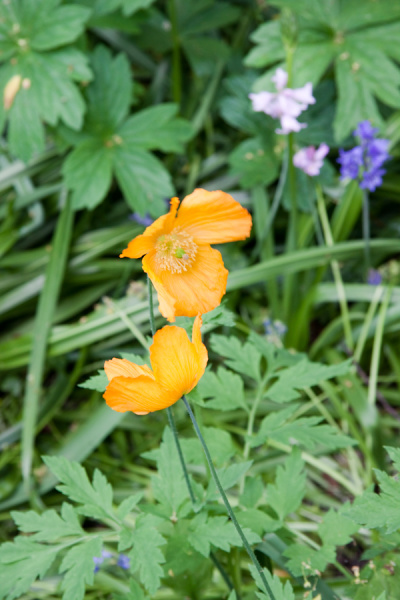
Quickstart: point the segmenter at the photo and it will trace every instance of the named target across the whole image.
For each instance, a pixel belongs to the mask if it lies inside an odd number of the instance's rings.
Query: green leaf
[[[226,411],[233,410],[237,408],[244,408],[247,412],[248,408],[244,396],[244,386],[243,381],[239,375],[235,374],[221,366],[219,366],[217,373],[208,370],[200,380],[197,387],[198,391],[203,398],[209,398],[206,404],[207,408]]]
[[[184,148],[184,142],[188,141],[193,135],[194,131],[190,123],[183,119],[175,117],[178,111],[178,105],[167,103],[145,109],[138,112],[127,120],[118,133],[126,144],[130,147],[138,146],[147,150],[161,150],[165,152],[183,152]]]
[[[216,465],[221,465],[231,459],[236,453],[236,448],[231,436],[228,432],[216,427],[202,427],[202,433],[208,447],[211,455]],[[187,462],[199,465],[205,464],[205,456],[202,448],[197,438],[189,439],[186,438],[181,440],[181,444],[184,455]]]
[[[210,553],[212,545],[225,551],[229,552],[231,546],[241,546],[243,543],[232,522],[225,517],[206,517],[205,513],[201,513],[191,520],[188,542],[203,556],[208,557]],[[252,532],[246,531],[245,534],[250,544],[257,543],[262,540],[258,536]]]
[[[188,492],[184,478],[182,468],[172,432],[168,426],[164,431],[162,442],[159,449],[152,453],[152,458],[156,460],[157,464],[157,475],[152,476],[152,484],[154,496],[166,509],[169,517],[173,515],[180,516],[183,505],[189,502]]]
[[[281,25],[279,20],[272,20],[263,24],[251,34],[251,40],[257,44],[257,47],[252,49],[246,57],[244,62],[247,66],[258,67],[265,67],[284,60],[285,58],[285,52],[281,34]]]
[[[164,556],[159,547],[167,542],[156,528],[153,515],[145,515],[139,517],[136,522],[133,539],[133,548],[129,553],[129,557],[131,561],[132,569],[138,569],[141,581],[150,595],[154,594],[161,585],[161,578],[164,574],[161,564],[165,562]]]
[[[312,576],[314,570],[318,574],[324,571],[329,563],[333,563],[336,557],[335,548],[332,546],[323,546],[317,550],[314,549],[301,544],[291,544],[283,553],[289,560],[286,565],[296,577],[304,575],[304,573]]]
[[[331,426],[326,424],[320,425],[322,418],[318,417],[301,418],[294,421],[290,421],[295,408],[292,404],[290,407],[284,409],[270,414],[265,417],[262,422],[259,431],[250,441],[252,447],[258,446],[269,439],[277,441],[284,444],[291,444],[297,443],[311,450],[318,446],[323,446],[328,450],[352,446],[356,442],[345,435],[341,434],[338,430]]]
[[[100,536],[95,537],[84,543],[78,544],[68,551],[63,560],[59,568],[60,573],[66,573],[63,578],[60,589],[64,590],[63,600],[84,600],[86,584],[91,586],[94,581],[94,564],[93,557],[101,555],[102,547],[102,540]]]
[[[274,596],[275,600],[295,600],[293,589],[289,581],[286,581],[285,585],[282,584],[277,575],[272,575],[268,570],[264,568],[263,573]],[[270,596],[265,594],[265,587],[260,577],[258,570],[252,565],[250,565],[250,570],[255,581],[258,587],[263,592],[256,592],[258,598],[262,600],[270,600]]]
[[[351,364],[350,360],[334,365],[325,365],[318,363],[311,362],[305,359],[298,362],[294,365],[277,373],[278,379],[267,391],[266,396],[275,402],[282,403],[289,402],[301,396],[297,390],[317,385],[321,382],[337,376],[345,375],[349,371]]]
[[[231,488],[245,475],[252,465],[254,461],[244,461],[246,462],[232,464],[225,468],[217,470],[217,474],[219,479],[222,486],[225,491]],[[207,496],[209,499],[219,497],[219,493],[216,488],[214,481],[211,478],[210,480],[207,492]]]
[[[248,508],[254,508],[261,498],[264,490],[264,484],[261,477],[252,477],[250,478],[246,478],[245,483],[244,490],[240,497],[240,504]]]
[[[153,4],[155,0],[96,0],[93,9],[96,15],[108,14],[120,8],[125,16],[130,16],[135,12],[139,10],[147,8]]]
[[[47,456],[42,458],[45,463],[61,483],[56,488],[62,493],[70,498],[70,499],[83,505],[77,510],[81,513],[94,518],[114,518],[112,499],[113,494],[111,485],[107,481],[104,475],[96,468],[93,477],[93,483],[91,484],[84,468],[76,462],[67,459],[63,457]]]
[[[7,597],[7,600],[13,600],[19,598],[30,589],[31,586],[38,577],[43,578],[55,559],[58,553],[63,547],[62,545],[44,545],[36,542],[24,536],[17,536],[13,542],[6,542],[0,546],[0,600]]]
[[[98,370],[98,375],[92,376],[84,382],[77,386],[87,389],[94,390],[98,391],[102,393],[104,392],[108,384],[108,379],[104,370]]]
[[[140,492],[128,497],[121,503],[116,512],[117,516],[120,520],[124,520],[127,515],[132,511],[141,500],[143,496],[144,492]]]
[[[261,355],[251,342],[247,342],[243,344],[234,336],[227,337],[215,334],[211,336],[210,343],[212,350],[226,358],[225,362],[230,368],[238,372],[246,375],[258,381],[260,378],[260,365]]]
[[[230,77],[224,80],[224,87],[228,94],[222,98],[219,104],[221,115],[226,122],[237,129],[255,136],[268,127],[269,123],[264,114],[253,111],[251,103],[248,96],[255,80],[255,74],[246,71],[243,75],[238,75]]]
[[[358,531],[359,525],[349,518],[332,509],[324,516],[323,522],[319,526],[318,533],[323,542],[323,546],[343,546],[349,544],[352,540],[352,535]]]
[[[89,17],[91,11],[82,6],[70,5],[59,6],[52,11],[49,3],[50,10],[34,23],[32,35],[30,37],[30,45],[33,49],[41,51],[65,45],[74,41],[84,30],[85,23]],[[22,2],[22,4],[27,3],[27,0]]]
[[[129,586],[130,590],[128,593],[124,593],[124,595],[114,594],[113,600],[148,600],[148,596],[144,594],[144,593],[139,584],[135,580],[131,578],[129,581]]]
[[[245,528],[248,528],[263,537],[267,533],[274,532],[282,527],[282,523],[278,520],[273,518],[261,510],[253,508],[251,508],[245,511],[237,512],[236,515],[240,525]]]
[[[34,511],[20,512],[15,511],[10,514],[21,532],[28,533],[33,533],[30,539],[40,541],[51,542],[65,536],[79,536],[84,535],[84,531],[81,527],[76,513],[73,507],[69,504],[63,503],[61,509],[61,516],[53,510],[47,510],[40,515]]]
[[[116,176],[119,184],[125,196],[127,202],[133,210],[138,212],[143,215],[148,212],[153,216],[159,216],[160,213],[165,212],[165,205],[163,199],[174,195],[174,188],[169,174],[160,161],[148,152],[139,148],[127,148],[121,146],[116,149],[114,156],[114,167]]]
[[[125,54],[118,54],[114,59],[109,49],[101,45],[97,45],[91,57],[91,63],[94,74],[94,79],[87,89],[89,105],[87,117],[87,127],[94,135],[107,138],[117,133],[117,129],[127,116],[132,98],[132,75],[129,63]]]
[[[239,176],[241,185],[246,188],[251,188],[257,185],[267,185],[273,182],[278,176],[278,160],[273,150],[273,145],[269,139],[267,142],[258,137],[241,142],[230,155],[229,162],[231,168],[232,174]]]
[[[281,520],[282,520],[291,513],[296,511],[299,507],[305,494],[306,475],[304,469],[304,462],[301,457],[301,453],[296,448],[289,456],[286,460],[283,466],[278,466],[275,483],[267,485],[267,497],[268,505],[273,508]]]
[[[73,191],[72,201],[75,209],[88,208],[92,209],[99,204],[107,192],[111,184],[112,178],[112,156],[109,148],[101,145],[94,139],[88,139],[79,144],[68,156],[63,165],[63,173],[67,187]]]

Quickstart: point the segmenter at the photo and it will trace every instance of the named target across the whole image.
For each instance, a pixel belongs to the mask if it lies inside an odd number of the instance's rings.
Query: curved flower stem
[[[197,421],[189,404],[184,395],[182,398],[192,422],[194,428],[205,453],[208,464],[215,483],[220,493],[230,518],[234,525],[239,535],[248,554],[259,574],[267,593],[272,600],[276,600],[274,595],[269,585],[262,568],[247,540],[238,522],[220,481],[217,474],[210,455],[208,448],[199,428]]]
[[[179,458],[181,464],[184,477],[190,498],[191,502],[195,507],[196,501],[190,480],[179,439],[173,414],[171,407],[166,408],[170,427],[173,434],[174,439]],[[156,331],[155,328],[154,308],[151,279],[147,276],[147,283],[149,307],[149,312],[151,330],[153,337]],[[215,566],[219,571],[229,590],[235,589],[228,575],[214,553],[210,552],[210,557]],[[238,593],[237,596],[239,598]]]
[[[354,343],[345,291],[345,289],[340,271],[338,260],[331,260],[330,262],[332,271],[334,278],[338,296],[342,317],[345,339],[347,347],[352,351],[354,347]],[[320,185],[316,185],[316,189],[318,210],[323,230],[326,244],[328,247],[332,247],[334,243],[322,192]]]
[[[364,254],[365,268],[365,278],[367,279],[370,268],[370,225],[369,202],[369,195],[367,191],[363,189],[362,208],[362,224],[363,236],[365,244]]]

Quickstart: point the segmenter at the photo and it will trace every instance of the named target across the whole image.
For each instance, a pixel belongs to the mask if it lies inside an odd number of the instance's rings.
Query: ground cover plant
[[[398,600],[400,583],[400,453],[398,439],[400,416],[400,275],[398,142],[400,137],[400,5],[388,0],[235,0],[3,0],[0,4],[0,119],[2,127],[0,158],[0,524],[0,599],[190,600]]]

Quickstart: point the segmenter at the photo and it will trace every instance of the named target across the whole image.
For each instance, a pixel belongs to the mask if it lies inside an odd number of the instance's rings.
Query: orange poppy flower
[[[207,350],[202,342],[200,329],[202,322],[201,316],[197,316],[194,322],[191,343],[184,329],[176,326],[166,326],[156,332],[150,350],[150,359],[152,370],[146,365],[137,365],[126,359],[113,359],[105,362],[104,368],[109,382],[104,395],[107,404],[114,410],[120,412],[130,411],[139,415],[143,415],[169,407],[194,388],[204,373],[208,358]]]
[[[179,202],[178,198],[172,198],[169,213],[160,217],[140,235],[133,239],[119,257],[139,258],[143,256],[143,270],[148,274],[158,294],[160,313],[172,323],[176,316],[192,316],[205,313],[218,306],[225,292],[228,273],[224,266],[221,255],[217,250],[211,248],[210,244],[227,242],[244,239],[249,236],[252,223],[250,213],[228,194],[221,191],[210,192],[202,189],[196,189],[193,193],[185,197],[178,210]]]

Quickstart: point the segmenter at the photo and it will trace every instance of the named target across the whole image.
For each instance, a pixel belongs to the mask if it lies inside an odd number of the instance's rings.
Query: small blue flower
[[[143,217],[137,213],[136,212],[132,214],[131,213],[130,218],[135,221],[139,224],[147,227],[151,225],[152,224],[154,220],[148,213]]]
[[[126,570],[129,570],[130,566],[130,559],[127,555],[123,554],[120,554],[117,561],[117,565]]]
[[[368,276],[367,280],[368,284],[376,286],[381,284],[383,279],[381,273],[378,271],[374,269],[370,269],[368,273]]]
[[[100,567],[104,561],[104,560],[112,557],[112,553],[106,550],[102,550],[101,557],[93,557],[93,560],[95,564],[94,572],[96,573],[99,571]]]
[[[373,128],[369,121],[364,121],[359,123],[356,129],[353,133],[360,140],[360,144],[348,151],[339,150],[339,157],[337,161],[341,166],[340,171],[341,179],[349,178],[354,180],[358,179],[360,188],[373,191],[382,184],[382,177],[387,171],[381,167],[390,157],[388,152],[389,144],[389,140],[376,138],[379,129]]]

